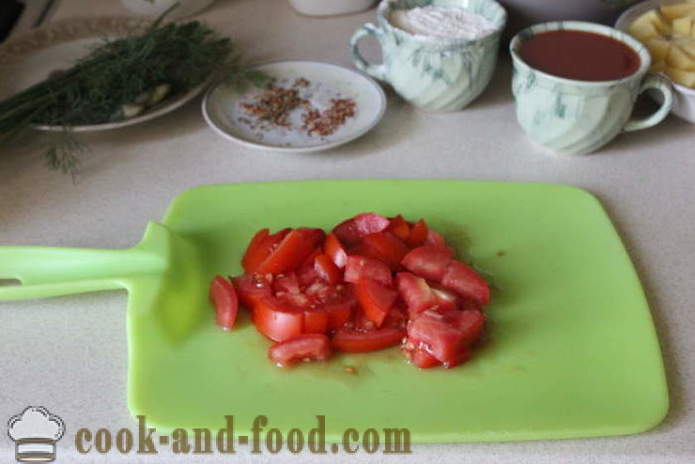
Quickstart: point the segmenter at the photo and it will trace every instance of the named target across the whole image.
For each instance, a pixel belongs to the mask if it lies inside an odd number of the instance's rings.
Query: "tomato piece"
[[[321,278],[318,273],[317,273],[313,262],[302,265],[296,272],[299,283],[301,287],[306,287]]]
[[[326,333],[328,330],[328,313],[322,309],[304,310],[304,320],[303,333]]]
[[[323,239],[324,234],[322,230],[318,229],[304,228],[299,228],[290,231],[271,253],[263,261],[255,271],[261,274],[279,274],[297,269],[311,254]]]
[[[476,272],[470,267],[460,261],[452,260],[447,267],[447,271],[441,281],[441,283],[444,287],[454,291],[460,295],[482,305],[488,304],[490,300],[490,291],[487,282]]]
[[[455,359],[449,362],[446,362],[442,364],[444,368],[449,369],[466,362],[472,357],[472,350],[467,347],[460,351]]]
[[[447,267],[453,257],[453,251],[447,248],[427,246],[423,246],[414,249],[405,256],[402,261],[402,265],[407,269],[417,275],[426,279],[438,281],[442,280],[447,271]]]
[[[398,292],[385,286],[379,282],[371,279],[364,278],[359,280],[355,286],[355,294],[365,314],[374,324],[377,328],[381,327],[389,311],[394,304],[398,296]]]
[[[349,246],[359,243],[364,236],[374,233],[382,232],[388,227],[390,223],[388,219],[375,213],[363,213],[345,221],[336,226],[333,230],[333,234],[342,242]]]
[[[333,233],[329,233],[326,237],[324,244],[324,250],[325,254],[329,256],[337,267],[341,269],[345,267],[347,260],[347,253],[343,247],[339,240]]]
[[[361,256],[348,256],[344,277],[344,281],[356,284],[361,279],[372,279],[388,286],[392,285],[392,278],[391,271],[387,265],[377,259]]]
[[[418,222],[413,225],[411,229],[410,234],[406,242],[410,247],[414,248],[423,245],[427,238],[429,229],[425,220],[421,218]]]
[[[268,229],[262,229],[255,234],[250,243],[242,259],[242,265],[246,273],[250,274],[256,272],[265,259],[266,260],[278,245],[287,235],[291,229],[284,229],[274,234],[270,235]]]
[[[357,306],[357,302],[350,286],[342,285],[331,285],[321,279],[318,279],[306,288],[305,293],[316,308],[309,309],[325,313],[327,320],[327,330],[333,330],[341,327],[352,317],[353,309]]]
[[[288,272],[290,273],[274,276],[272,286],[273,291],[276,297],[280,297],[284,294],[298,294],[301,292],[299,280],[297,276],[294,272]]]
[[[435,296],[425,280],[408,272],[402,272],[397,274],[396,278],[397,284],[401,297],[407,306],[410,318],[413,318],[422,312],[436,305],[437,303]]]
[[[342,302],[329,304],[324,305],[323,310],[327,315],[328,318],[327,325],[328,330],[334,330],[342,328],[350,319],[357,304],[356,300],[351,296]]]
[[[216,314],[216,324],[227,330],[231,330],[235,323],[238,312],[238,298],[236,290],[230,281],[218,275],[210,282],[210,298],[214,303]]]
[[[384,327],[384,328],[368,331],[360,331],[352,329],[341,329],[336,332],[331,340],[333,347],[339,351],[357,353],[376,351],[400,344],[406,333],[406,329],[400,329]]]
[[[252,238],[242,259],[242,267],[248,272],[250,267],[257,267],[267,255],[260,257],[256,256],[260,253],[260,248],[261,246],[269,235],[269,229],[265,228],[258,231]]]
[[[406,220],[400,215],[393,218],[390,218],[390,222],[387,230],[404,242],[409,238],[410,234],[410,226]]]
[[[320,254],[315,257],[314,264],[314,268],[318,275],[318,276],[332,284],[337,284],[341,282],[343,277],[341,272],[328,255],[324,254]]]
[[[465,304],[466,300],[462,299],[455,293],[449,290],[431,285],[430,286],[431,290],[435,298],[437,308],[444,311],[458,309],[479,309],[477,308],[471,307]]]
[[[259,299],[253,309],[253,321],[258,331],[270,339],[277,342],[285,341],[302,334],[304,317],[303,312],[292,305],[277,298],[267,296]]]
[[[325,335],[319,334],[304,334],[274,345],[269,350],[269,356],[270,360],[280,367],[288,367],[297,362],[307,360],[323,361],[328,359],[331,354],[330,340]]]
[[[322,254],[323,254],[322,248],[318,246],[313,252],[309,254],[305,261],[301,265],[306,265],[313,266],[315,261],[316,257]]]
[[[408,339],[402,348],[403,351],[407,359],[414,365],[419,368],[424,369],[433,368],[442,364],[433,356],[427,352],[420,342],[414,341]]]
[[[485,321],[484,315],[479,311],[461,311],[457,310],[441,311],[427,310],[409,322],[407,329],[408,338],[412,343],[422,342],[427,352],[444,364],[453,364],[459,362],[460,354],[464,348],[467,348],[482,335]]]
[[[365,256],[379,259],[387,264],[393,270],[398,269],[402,260],[409,251],[408,247],[398,238],[394,235],[388,232],[380,232],[365,236],[359,246]]]
[[[401,308],[398,299],[393,307],[389,311],[386,316],[381,327],[385,327],[402,329],[406,327],[407,317],[404,313],[405,310]]]
[[[443,248],[447,248],[447,245],[442,235],[435,231],[429,228],[424,244],[425,246],[429,246]]]
[[[231,278],[237,291],[240,302],[246,307],[251,309],[264,297],[271,296],[272,292],[271,286],[264,277],[256,275],[245,275]]]

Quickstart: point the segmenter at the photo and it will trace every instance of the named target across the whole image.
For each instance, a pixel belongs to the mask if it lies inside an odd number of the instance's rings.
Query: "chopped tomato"
[[[334,263],[328,255],[324,254],[320,254],[315,257],[314,264],[314,268],[319,276],[332,284],[339,284],[342,280],[342,273],[338,267]]]
[[[288,367],[300,361],[313,360],[323,361],[329,358],[331,353],[330,342],[327,336],[320,334],[304,334],[274,345],[269,350],[269,357],[274,363],[280,367]]]
[[[390,218],[390,222],[387,230],[404,242],[409,238],[410,234],[410,226],[406,220],[400,215],[393,218]]]
[[[431,289],[425,280],[408,272],[402,272],[397,274],[396,278],[401,297],[407,306],[409,317],[412,318],[437,304],[436,298]]]
[[[397,270],[404,257],[409,251],[408,247],[398,238],[389,232],[380,232],[365,236],[359,246],[363,253],[357,253],[370,257],[378,259],[384,262],[393,270]]]
[[[318,333],[322,334],[327,332],[329,328],[328,325],[328,313],[322,309],[304,310],[304,320],[303,333]]]
[[[388,266],[379,260],[372,258],[361,256],[354,256],[348,256],[345,272],[344,281],[352,283],[356,283],[361,279],[366,278],[378,281],[388,286],[392,284],[392,280],[391,271]]]
[[[366,316],[373,322],[376,327],[381,327],[389,311],[393,306],[398,296],[398,292],[385,286],[379,282],[368,278],[364,278],[359,280],[355,286],[355,294]]]
[[[453,251],[447,248],[427,246],[423,246],[414,249],[407,254],[402,260],[402,264],[405,268],[419,276],[429,280],[440,281],[442,280],[447,271],[447,267],[453,257]]]
[[[301,290],[299,280],[297,276],[294,272],[290,272],[286,274],[281,274],[274,277],[272,285],[273,292],[279,297],[285,294],[299,294]]]
[[[306,287],[310,285],[320,278],[319,274],[316,270],[313,262],[302,265],[296,272],[299,283],[301,287]]]
[[[411,248],[422,246],[427,238],[429,229],[424,219],[420,219],[419,221],[412,226],[407,242],[407,243]]]
[[[449,264],[446,272],[441,282],[444,287],[454,291],[463,297],[468,298],[481,305],[485,305],[489,303],[490,299],[490,292],[489,287],[485,280],[476,272],[470,267],[460,261],[452,260]]]
[[[406,333],[405,329],[400,329],[384,327],[384,328],[368,331],[360,331],[352,329],[341,329],[336,332],[331,341],[334,348],[341,351],[357,353],[375,351],[383,349],[400,344]]]
[[[263,297],[257,303],[253,309],[253,321],[258,331],[270,339],[277,342],[285,341],[298,336],[302,334],[304,317],[303,312],[290,304],[273,297]]]
[[[325,254],[329,256],[337,267],[341,269],[345,267],[347,260],[347,253],[343,247],[339,240],[333,233],[329,233],[326,237],[324,244],[324,250]]]
[[[328,319],[327,323],[329,330],[334,330],[343,327],[351,318],[353,311],[357,304],[356,300],[351,295],[346,297],[344,301],[328,304],[326,304],[323,308],[327,315]]]
[[[235,323],[238,312],[238,298],[234,287],[230,281],[218,275],[212,281],[210,285],[210,298],[214,303],[216,314],[216,323],[226,330],[231,330]]]
[[[437,307],[442,310],[463,309],[476,309],[465,304],[466,300],[460,297],[455,293],[449,290],[431,285],[430,286],[431,290],[435,298],[436,304]]]
[[[286,366],[302,359],[325,359],[330,353],[329,343],[336,349],[349,352],[369,352],[403,343],[402,350],[411,363],[420,368],[440,366],[450,368],[471,358],[471,348],[484,331],[485,317],[479,309],[491,299],[488,285],[472,268],[454,259],[454,250],[449,248],[441,235],[429,228],[424,219],[411,223],[399,215],[388,219],[375,213],[364,213],[340,223],[327,235],[320,229],[305,228],[285,229],[273,234],[267,229],[258,230],[249,244],[242,261],[246,273],[229,282],[218,276],[211,283],[211,297],[215,303],[219,325],[230,329],[234,324],[239,302],[252,310],[254,324],[259,332],[277,343],[268,355],[279,365]]]
[[[402,329],[406,327],[407,317],[405,313],[405,309],[401,307],[399,300],[397,300],[393,307],[389,311],[386,316],[381,327],[385,327]]]
[[[317,247],[313,252],[311,252],[302,264],[303,265],[308,265],[313,266],[315,260],[317,256],[323,254],[321,247]]]
[[[447,248],[447,245],[443,237],[437,232],[429,228],[424,244],[426,246],[430,246],[443,248]]]
[[[359,243],[362,238],[367,235],[384,231],[389,225],[389,220],[382,216],[372,213],[363,213],[343,222],[334,228],[333,232],[339,240],[349,246]]]
[[[324,236],[323,231],[319,229],[303,228],[291,230],[270,254],[259,266],[255,271],[261,274],[271,273],[276,274],[290,271],[299,267],[322,241]]]
[[[266,279],[257,275],[249,275],[244,275],[232,278],[234,284],[238,294],[239,299],[244,306],[251,309],[264,297],[271,296],[272,292],[271,286]]]
[[[419,368],[424,369],[432,368],[441,365],[439,361],[425,350],[421,343],[416,344],[412,342],[407,342],[403,345],[402,349],[405,355],[410,361],[414,365]]]
[[[443,368],[449,369],[457,366],[464,363],[470,359],[472,355],[472,351],[470,347],[466,347],[461,350],[456,358],[450,362],[443,363]]]
[[[482,313],[478,311],[461,311],[457,310],[441,311],[427,310],[409,322],[407,329],[408,340],[416,345],[421,342],[428,353],[444,364],[458,363],[460,352],[479,338],[484,327],[485,319]]]
[[[273,251],[278,245],[287,235],[291,229],[284,229],[274,234],[270,235],[268,229],[262,229],[255,234],[248,247],[242,260],[242,265],[246,273],[250,274],[256,272],[261,264]]]

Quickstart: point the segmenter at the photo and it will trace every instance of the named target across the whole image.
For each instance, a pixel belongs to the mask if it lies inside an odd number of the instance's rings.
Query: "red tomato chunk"
[[[212,281],[210,287],[210,298],[214,304],[216,312],[216,324],[226,330],[231,330],[234,326],[238,312],[238,298],[234,286],[226,279],[220,276],[216,276]]]
[[[210,284],[210,297],[215,306],[218,325],[230,330],[235,324],[239,303],[251,311],[253,324],[261,334],[276,343],[270,347],[268,356],[277,366],[286,367],[301,361],[326,361],[333,350],[354,353],[366,353],[400,345],[405,356],[416,368],[427,369],[439,366],[450,368],[468,361],[484,332],[485,318],[481,308],[491,300],[488,283],[471,267],[455,259],[455,254],[442,235],[430,228],[423,218],[411,223],[400,215],[390,218],[374,213],[363,213],[342,222],[327,234],[321,229],[303,227],[283,230],[271,234],[269,229],[261,229],[252,238],[242,259],[245,274],[232,278],[232,283],[218,275]]]
[[[329,338],[324,335],[318,334],[305,334],[284,342],[278,343],[272,346],[269,351],[269,357],[274,363],[280,367],[288,367],[300,361],[311,360],[325,361],[330,357],[331,351]]]

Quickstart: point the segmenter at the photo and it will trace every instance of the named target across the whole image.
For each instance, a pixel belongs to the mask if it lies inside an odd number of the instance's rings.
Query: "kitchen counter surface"
[[[200,113],[200,99],[171,114],[135,127],[84,136],[92,148],[74,185],[70,178],[48,171],[41,160],[42,138],[27,137],[19,148],[0,147],[0,245],[38,245],[105,248],[126,248],[138,242],[148,221],[160,219],[172,198],[192,187],[204,184],[301,179],[348,178],[443,178],[538,182],[566,184],[588,189],[601,200],[615,223],[640,274],[651,305],[665,359],[672,407],[664,422],[648,433],[627,437],[513,443],[414,445],[413,455],[304,455],[301,462],[355,462],[362,459],[381,462],[480,463],[692,463],[695,456],[695,323],[692,309],[695,298],[695,189],[695,127],[672,117],[656,128],[622,136],[594,155],[582,158],[554,157],[528,142],[516,122],[510,88],[511,67],[504,52],[489,90],[467,110],[453,114],[428,114],[411,108],[389,92],[389,106],[384,121],[364,138],[324,153],[289,155],[250,150],[224,140],[207,127]],[[0,371],[4,376],[0,395],[0,422],[30,405],[42,405],[62,417],[68,427],[65,438],[58,443],[58,462],[230,462],[224,456],[172,456],[161,450],[158,456],[78,454],[73,443],[77,428],[138,429],[126,408],[127,346],[125,324],[126,292],[105,292],[45,300],[0,303]],[[328,61],[351,67],[347,41],[357,26],[374,19],[374,11],[336,18],[316,19],[296,15],[285,0],[219,0],[200,17],[238,41],[240,47],[252,60],[305,59]],[[63,0],[53,18],[126,13],[118,1],[92,1],[88,10],[80,0]],[[298,462],[290,453],[251,455],[241,448],[237,456],[247,462]],[[4,432],[0,436],[0,462],[13,462],[14,446]],[[367,55],[378,57],[373,43],[364,46]]]

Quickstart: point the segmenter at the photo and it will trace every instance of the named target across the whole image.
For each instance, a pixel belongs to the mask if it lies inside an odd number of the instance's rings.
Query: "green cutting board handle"
[[[52,297],[85,292],[123,288],[128,288],[131,280],[136,276],[161,274],[168,268],[173,245],[176,241],[170,231],[163,225],[152,222],[148,226],[143,240],[133,248],[122,250],[81,249],[42,247],[0,247],[0,279],[18,279],[22,285],[8,285],[0,286],[0,300],[15,300]]]

